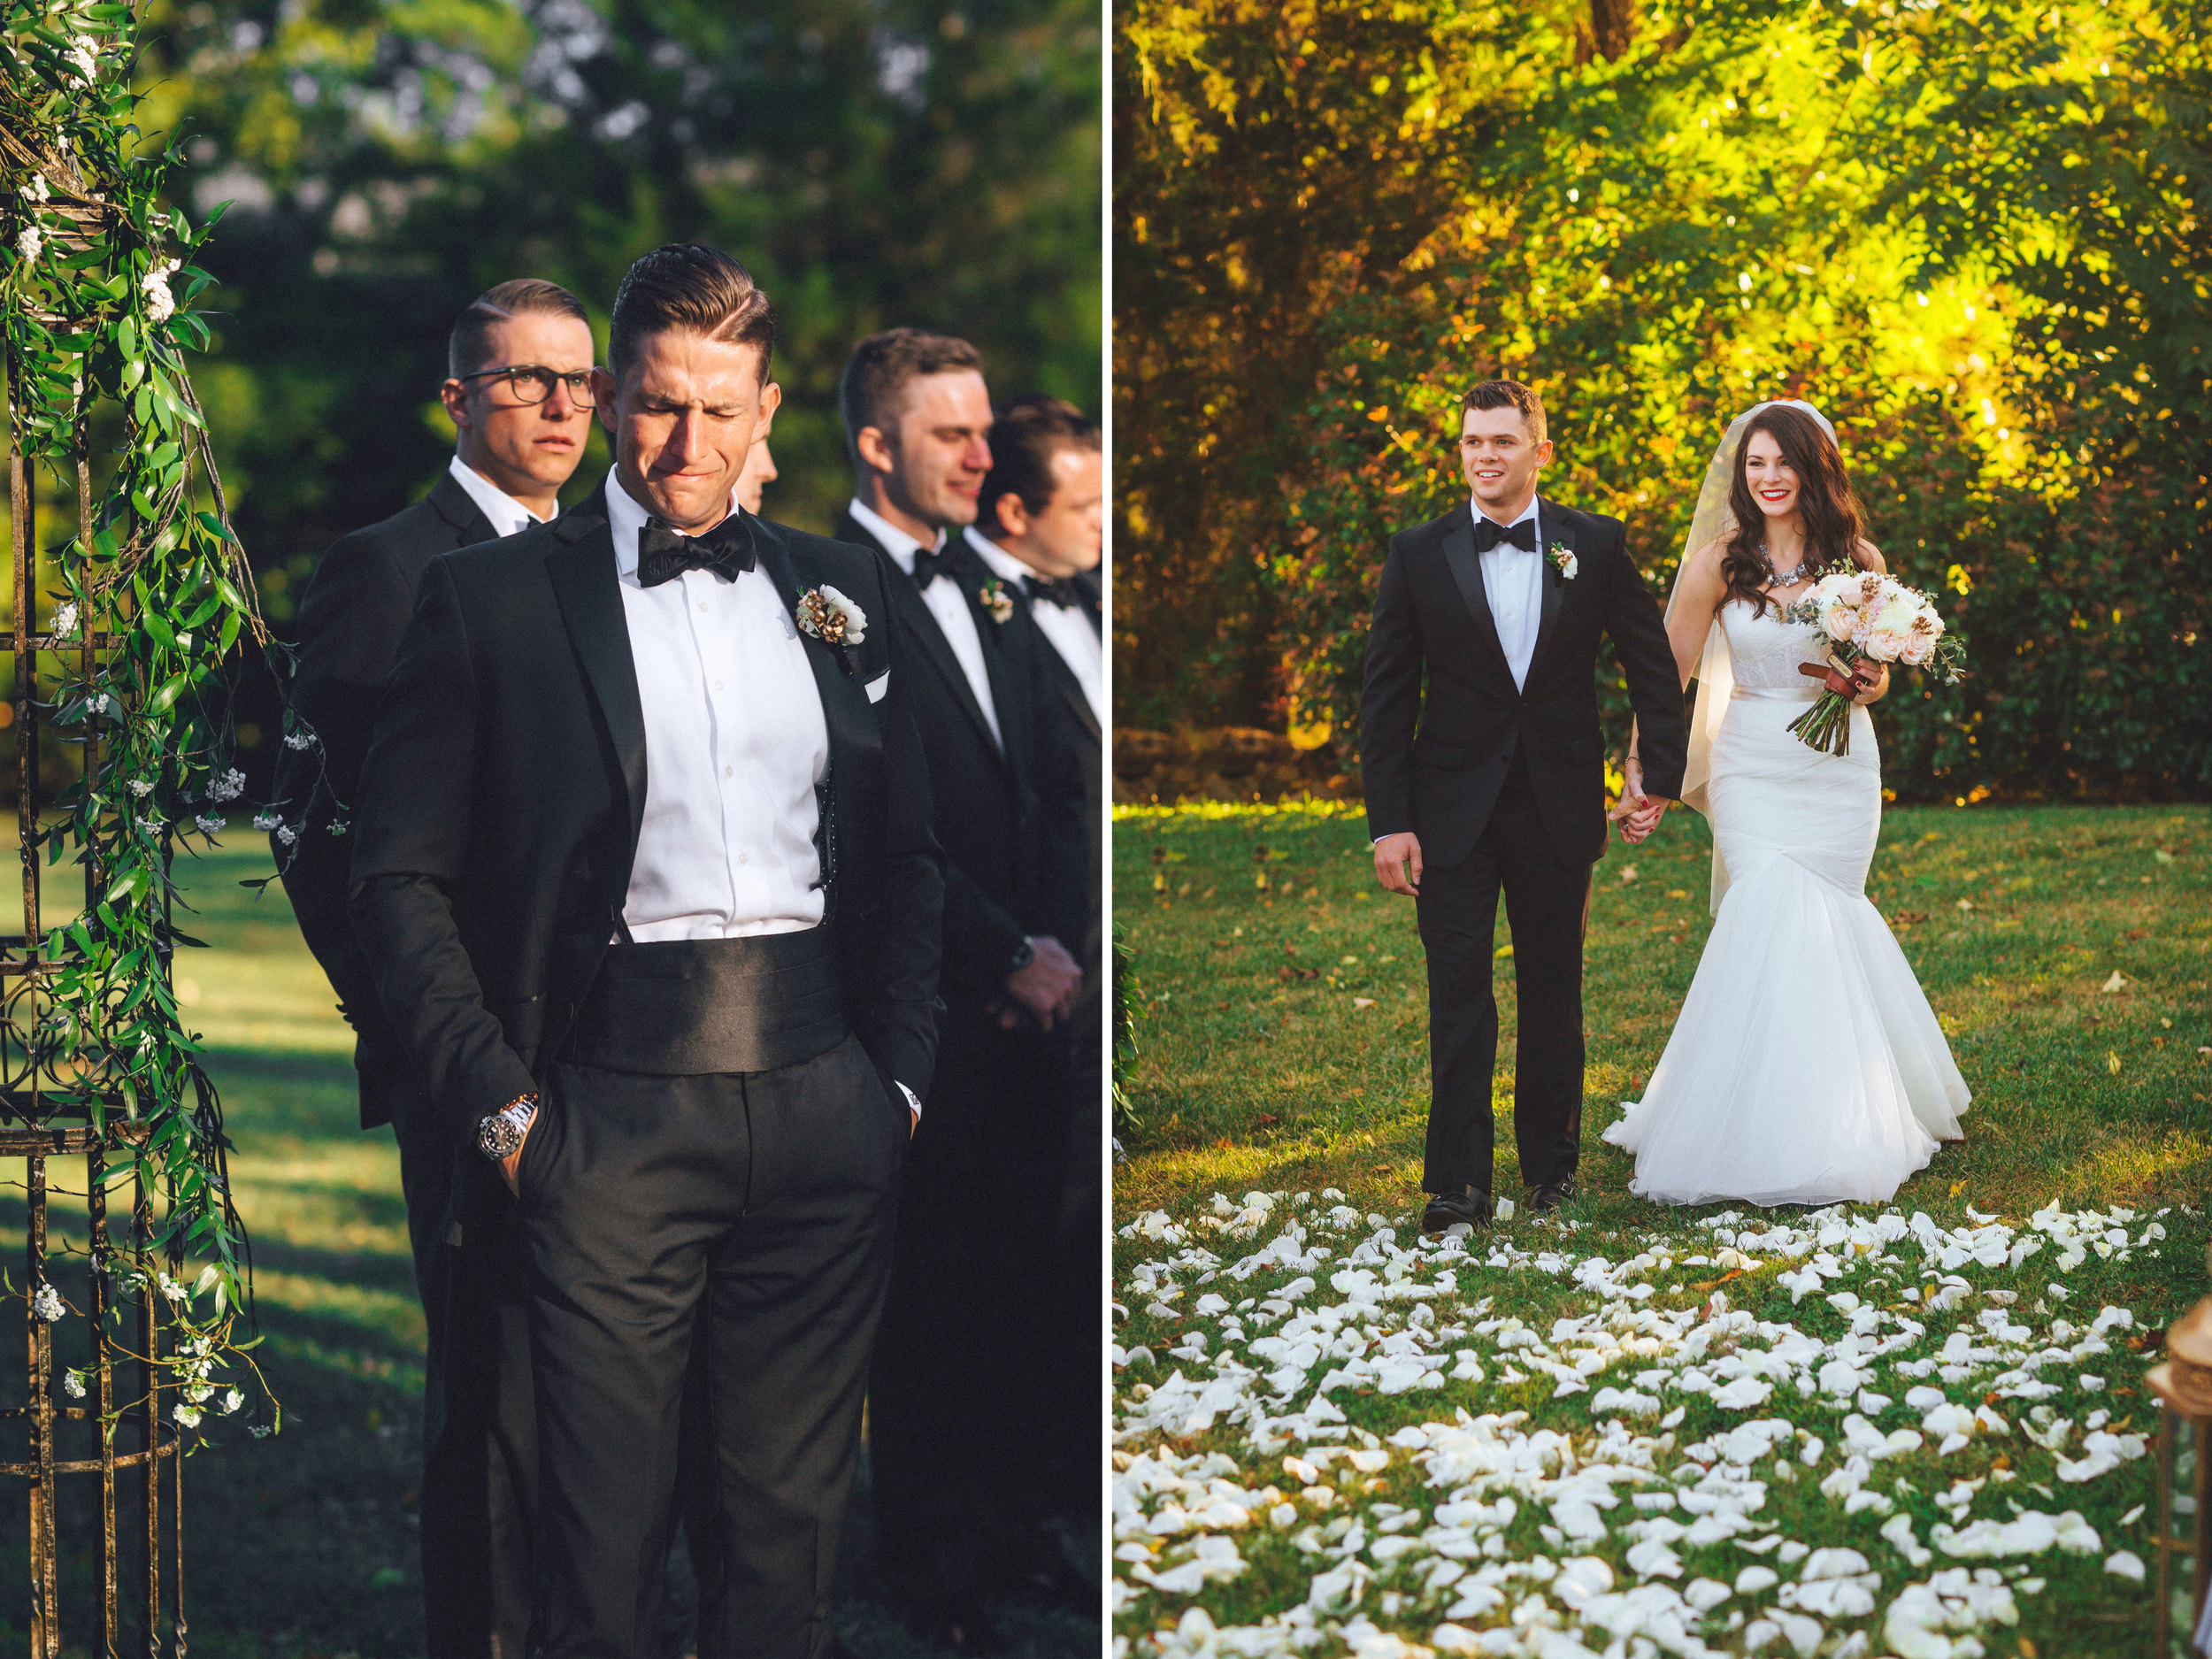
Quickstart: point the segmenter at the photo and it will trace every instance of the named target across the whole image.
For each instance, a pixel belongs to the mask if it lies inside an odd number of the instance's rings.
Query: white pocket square
[[[864,688],[871,703],[881,701],[887,692],[889,675],[888,669],[866,683]]]

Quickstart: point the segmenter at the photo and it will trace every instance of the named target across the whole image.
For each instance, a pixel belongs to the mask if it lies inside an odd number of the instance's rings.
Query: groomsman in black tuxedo
[[[776,408],[770,303],[740,264],[713,249],[667,246],[637,261],[618,290],[594,397],[617,455],[603,490],[550,524],[432,561],[398,655],[362,779],[349,910],[382,1002],[464,1167],[453,1210],[465,1230],[515,1195],[527,1263],[541,1474],[540,1567],[531,1649],[554,1659],[644,1659],[654,1645],[680,1459],[680,1404],[695,1335],[707,1342],[719,1600],[701,1652],[823,1656],[870,1352],[888,1271],[901,1166],[933,1069],[942,884],[902,643],[878,562],[846,546],[758,520],[737,506],[734,490],[756,434]]]
[[[349,829],[372,726],[424,568],[435,555],[518,532],[557,516],[558,493],[581,460],[592,404],[593,337],[583,305],[553,283],[521,278],[489,288],[463,312],[451,331],[442,399],[457,431],[457,453],[427,496],[394,516],[339,539],[321,558],[302,599],[290,707],[294,729],[278,766],[273,851],[303,932],[355,1031],[362,1126],[395,1125],[417,1279],[428,1325],[424,1467],[419,1512],[429,1653],[436,1659],[521,1656],[527,1620],[534,1426],[523,1303],[514,1282],[512,1234],[495,1226],[462,1237],[448,1225],[453,1155],[444,1127],[416,1087],[347,915]]]
[[[1659,608],[1626,551],[1622,524],[1538,497],[1538,472],[1553,457],[1542,402],[1519,382],[1477,384],[1464,397],[1459,449],[1471,501],[1391,539],[1367,647],[1360,750],[1376,871],[1385,888],[1414,897],[1429,972],[1432,1095],[1425,1138],[1424,1230],[1487,1223],[1494,1210],[1492,1080],[1499,1023],[1491,979],[1495,910],[1502,891],[1511,933],[1518,1011],[1514,1096],[1516,1137],[1531,1210],[1548,1212],[1575,1194],[1585,1057],[1581,1002],[1582,940],[1592,864],[1604,854],[1607,823],[1595,674],[1601,637],[1611,638],[1639,720],[1647,798],[1678,795],[1687,748],[1682,689]]]
[[[1079,770],[1085,844],[1086,921],[1078,954],[1084,973],[1084,992],[1070,1019],[1069,1143],[1060,1217],[1044,1294],[1034,1311],[1039,1340],[1023,1345],[1034,1375],[1029,1418],[1037,1477],[1030,1503],[1060,1539],[1094,1545],[1099,1486],[1105,1463],[1104,1425],[1095,1409],[1102,1316],[1101,1230],[1103,1201],[1104,1003],[1102,992],[1104,662],[1097,588],[1082,579],[1100,564],[1103,533],[1102,450],[1099,427],[1071,403],[1034,394],[999,406],[989,436],[993,465],[981,488],[978,519],[964,534],[985,566],[1005,582],[1036,633],[1045,698],[1037,718],[1060,720]],[[1095,1576],[1067,1588],[1095,1592]]]
[[[935,831],[946,860],[941,1056],[902,1195],[896,1268],[871,1383],[870,1448],[879,1566],[893,1600],[916,1632],[964,1652],[992,1652],[1000,1640],[980,1598],[1027,1571],[1022,1494],[1032,1483],[1018,1425],[1031,1408],[1008,1351],[1033,1309],[1060,1203],[1067,1135],[1068,1021],[1082,989],[1081,968],[1064,941],[1079,940],[1085,921],[1079,785],[1060,719],[1046,718],[1045,664],[1018,593],[962,539],[991,465],[991,408],[978,355],[964,341],[899,328],[863,340],[848,363],[839,394],[857,488],[837,534],[872,551],[889,591],[933,787]]]

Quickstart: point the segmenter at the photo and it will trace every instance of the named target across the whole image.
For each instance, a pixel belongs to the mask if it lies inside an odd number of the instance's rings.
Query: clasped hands
[[[1002,995],[989,1005],[1002,1029],[1011,1031],[1026,1019],[1046,1031],[1071,1017],[1082,990],[1082,969],[1056,938],[1040,934],[1032,938],[1033,956],[1029,963],[1007,976]]]
[[[1643,776],[1639,760],[1632,756],[1624,764],[1624,786],[1619,801],[1607,816],[1620,826],[1624,841],[1631,845],[1641,844],[1655,828],[1672,802],[1671,798],[1647,795],[1643,787]]]

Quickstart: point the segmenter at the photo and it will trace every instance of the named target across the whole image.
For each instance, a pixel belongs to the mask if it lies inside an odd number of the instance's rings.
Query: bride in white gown
[[[1823,689],[1800,664],[1832,668],[1810,625],[1785,621],[1781,607],[1806,594],[1818,573],[1846,560],[1878,572],[1881,556],[1863,538],[1830,424],[1807,403],[1762,403],[1733,422],[1709,471],[1666,620],[1679,667],[1700,680],[1683,800],[1709,818],[1714,838],[1713,927],[1682,1010],[1646,1093],[1603,1137],[1636,1155],[1635,1194],[1673,1204],[1732,1199],[1763,1205],[1886,1201],[1949,1139],[1970,1098],[1933,1014],[1894,936],[1863,890],[1882,813],[1879,755],[1868,704],[1887,690],[1886,672],[1863,664],[1847,754],[1821,754],[1786,730]],[[1649,834],[1663,805],[1627,820],[1629,840]]]

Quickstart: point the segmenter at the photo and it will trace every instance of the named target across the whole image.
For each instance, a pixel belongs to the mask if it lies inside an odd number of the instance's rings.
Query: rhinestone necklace
[[[1763,541],[1760,550],[1763,559],[1768,565],[1770,575],[1767,585],[1771,588],[1787,588],[1794,586],[1814,572],[1810,560],[1802,558],[1795,568],[1786,574],[1775,572],[1766,544]]]

